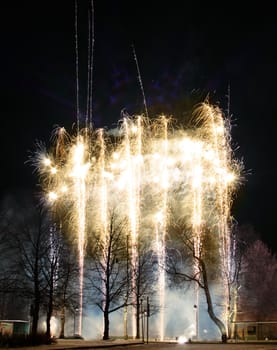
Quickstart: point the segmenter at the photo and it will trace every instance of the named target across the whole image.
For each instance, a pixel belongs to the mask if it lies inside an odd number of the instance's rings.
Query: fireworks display
[[[152,250],[156,252],[159,262],[159,279],[158,288],[160,315],[160,339],[164,340],[165,318],[164,312],[166,279],[164,267],[166,262],[166,241],[168,224],[174,212],[174,219],[185,221],[191,229],[191,234],[194,240],[196,255],[200,249],[202,227],[207,227],[216,234],[220,241],[218,254],[222,265],[226,271],[230,271],[230,211],[233,194],[240,177],[240,164],[234,159],[231,147],[230,120],[224,118],[220,109],[205,103],[196,109],[189,127],[177,125],[172,119],[164,116],[155,119],[138,116],[124,118],[118,123],[118,128],[109,130],[86,128],[78,130],[77,135],[71,136],[62,128],[56,130],[51,149],[38,152],[38,171],[47,202],[56,208],[66,207],[68,211],[68,219],[75,234],[78,247],[80,271],[80,314],[78,330],[81,335],[82,323],[82,291],[85,247],[88,233],[94,230],[105,241],[108,233],[109,215],[110,208],[116,208],[118,215],[127,218],[126,233],[130,238],[132,266],[136,266],[138,257],[137,246],[139,237],[144,236],[148,239]]]

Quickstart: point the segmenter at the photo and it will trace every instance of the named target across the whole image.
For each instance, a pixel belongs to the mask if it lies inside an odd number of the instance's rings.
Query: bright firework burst
[[[136,268],[138,257],[137,249],[139,236],[152,231],[151,242],[155,242],[151,248],[157,253],[159,269],[160,339],[164,339],[165,272],[164,271],[166,238],[170,212],[174,211],[174,218],[184,219],[192,230],[196,255],[200,250],[202,227],[217,228],[221,241],[219,254],[225,271],[230,271],[230,211],[233,192],[240,178],[241,165],[233,157],[230,141],[230,121],[224,119],[219,108],[205,103],[196,110],[192,126],[188,129],[173,124],[172,120],[163,116],[157,119],[152,119],[141,116],[125,118],[121,121],[117,130],[110,131],[85,129],[81,130],[73,137],[69,136],[63,128],[55,130],[52,148],[49,152],[41,150],[37,153],[38,170],[47,201],[57,210],[66,206],[72,230],[76,235],[79,254],[80,276],[80,313],[78,330],[81,335],[82,323],[82,300],[83,264],[87,232],[98,231],[104,243],[107,237],[108,209],[116,206],[122,218],[128,217],[128,224],[126,228],[126,235],[131,234],[131,246],[132,266]],[[135,326],[135,319],[133,314],[133,333]]]

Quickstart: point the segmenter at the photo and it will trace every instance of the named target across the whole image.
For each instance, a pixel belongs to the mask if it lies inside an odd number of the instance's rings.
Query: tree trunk
[[[53,312],[52,302],[51,305],[49,303],[48,312],[47,310],[46,325],[46,332],[47,340],[50,340],[51,338],[51,324],[52,310]]]
[[[38,264],[38,259],[36,256],[34,271],[34,302],[32,310],[32,336],[33,342],[36,341],[37,332],[38,326],[39,315],[40,305],[40,299],[39,283]]]
[[[32,341],[35,342],[36,342],[37,333],[38,327],[39,316],[40,304],[40,294],[37,287],[35,289],[35,294],[34,303],[32,309]]]
[[[51,271],[49,291],[49,297],[47,313],[46,318],[46,332],[47,340],[50,341],[51,337],[51,319],[53,311],[53,302],[54,282],[53,271]]]
[[[53,311],[53,294],[52,287],[50,293],[50,294],[48,307],[46,321],[46,332],[47,340],[50,340],[51,338],[51,319]]]
[[[136,339],[139,339],[140,337],[140,306],[139,293],[137,293],[136,302]]]
[[[208,307],[208,313],[213,322],[214,322],[220,331],[222,340],[222,343],[227,343],[227,337],[226,328],[223,322],[216,316],[214,312],[212,300],[209,288],[208,278],[207,275],[205,263],[200,259],[199,261],[201,266],[203,279],[203,283],[204,287],[203,287],[205,294]]]
[[[37,302],[35,302],[33,307],[32,310],[32,334],[33,340],[36,337],[37,333],[38,324],[39,314],[39,306]]]
[[[105,309],[104,314],[104,329],[103,340],[108,340],[109,338],[109,314],[108,310]]]
[[[65,308],[63,304],[61,312],[61,327],[60,338],[63,339],[64,337],[65,321]]]

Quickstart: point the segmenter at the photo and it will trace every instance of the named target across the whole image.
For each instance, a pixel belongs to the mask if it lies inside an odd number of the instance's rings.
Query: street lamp
[[[150,310],[149,297],[147,297],[146,306],[146,308],[144,308],[143,303],[143,299],[141,299],[140,310],[141,317],[142,335],[142,341],[144,342],[145,325],[146,327],[146,341],[148,345],[149,337],[149,322]]]
[[[147,297],[147,307],[146,311],[147,323],[147,343],[148,345],[149,335],[149,324],[150,310],[149,297]]]
[[[76,315],[78,315],[79,310],[80,309],[76,308],[74,310],[74,318],[73,333],[74,338],[76,334]]]
[[[141,326],[142,330],[142,342],[144,342],[144,314],[143,303],[143,299],[141,299],[141,313],[140,311],[141,315],[141,325],[142,327]]]
[[[196,332],[196,338],[198,341],[199,331],[199,318],[198,320],[199,316],[198,311],[198,307],[195,303],[194,308],[196,313],[195,317],[195,321],[196,325],[195,324]]]

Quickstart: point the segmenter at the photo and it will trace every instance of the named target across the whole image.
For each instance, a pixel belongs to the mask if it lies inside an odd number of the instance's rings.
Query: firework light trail
[[[54,152],[38,152],[39,164],[39,171],[44,189],[50,202],[57,207],[66,205],[69,212],[71,225],[77,233],[80,270],[83,271],[84,250],[87,232],[97,230],[102,232],[101,236],[104,243],[107,236],[108,209],[116,204],[118,214],[125,218],[127,213],[129,223],[126,228],[126,236],[131,233],[131,251],[132,267],[136,269],[138,256],[138,237],[145,235],[150,241],[151,250],[155,250],[159,265],[159,286],[157,292],[160,299],[160,324],[159,337],[163,340],[165,327],[164,311],[166,283],[164,271],[167,228],[169,220],[169,206],[175,210],[174,215],[187,222],[192,229],[196,255],[200,254],[202,226],[208,227],[220,241],[219,255],[225,271],[230,269],[229,239],[230,209],[234,189],[240,174],[240,164],[234,160],[230,144],[230,128],[219,108],[205,103],[196,111],[193,127],[187,129],[179,125],[175,127],[169,118],[163,117],[152,119],[141,116],[130,118],[123,118],[117,130],[117,137],[111,137],[111,131],[98,130],[89,132],[80,129],[74,137],[58,137],[53,143]],[[81,335],[81,320],[78,329]],[[148,236],[150,231],[154,237]],[[80,304],[80,320],[82,309]]]
[[[228,121],[223,119],[219,110],[217,109],[213,109],[208,105],[204,105],[203,112],[202,110],[203,115],[205,130],[212,145],[215,155],[216,163],[215,161],[216,171],[214,180],[214,189],[216,193],[218,216],[217,220],[214,224],[215,232],[218,232],[219,240],[220,244],[219,247],[222,267],[221,270],[223,284],[222,285],[223,289],[222,293],[224,302],[222,310],[222,318],[224,321],[227,332],[228,332],[228,308],[230,307],[229,302],[229,291],[228,284],[230,279],[231,267],[230,214],[230,201],[231,195],[230,191],[231,187],[227,184],[234,182],[234,173],[230,172],[226,174],[226,170],[231,162],[231,158],[230,137]],[[210,115],[210,119],[206,119],[206,115]]]
[[[74,178],[74,185],[73,192],[76,197],[74,199],[74,203],[75,205],[73,211],[77,214],[76,217],[78,242],[79,262],[80,271],[79,286],[80,293],[78,325],[77,330],[77,334],[82,335],[82,321],[83,299],[83,288],[84,260],[85,238],[86,226],[86,178],[89,168],[90,164],[85,162],[84,155],[85,157],[85,145],[81,138],[80,140],[78,140],[76,145],[73,146],[73,153],[72,166],[73,164],[72,173],[68,174]]]

